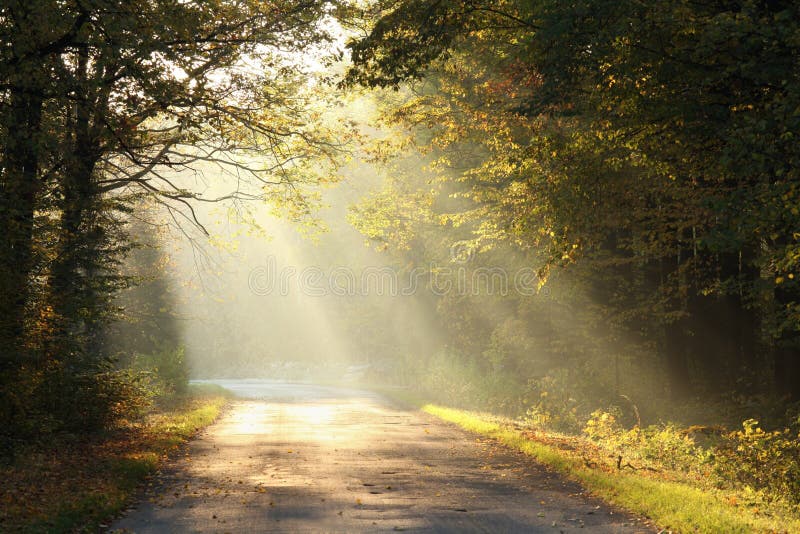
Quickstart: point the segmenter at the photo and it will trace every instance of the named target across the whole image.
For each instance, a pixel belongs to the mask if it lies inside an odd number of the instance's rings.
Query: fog
[[[118,344],[123,353],[156,351],[175,346],[184,348],[191,379],[263,379],[415,386],[442,400],[470,407],[489,408],[517,415],[530,411],[533,402],[545,415],[557,410],[573,418],[581,397],[593,399],[580,408],[586,413],[594,403],[660,388],[657,363],[648,347],[607,326],[592,292],[598,277],[579,268],[545,277],[537,270],[546,251],[506,242],[485,246],[474,238],[487,232],[482,220],[467,224],[454,222],[452,214],[469,213],[472,204],[461,196],[458,172],[434,170],[431,156],[414,148],[390,146],[410,135],[379,121],[379,100],[410,98],[408,94],[347,95],[326,110],[328,123],[359,134],[343,148],[335,165],[321,159],[309,162],[310,180],[294,184],[310,202],[299,216],[277,203],[256,199],[263,184],[248,182],[224,166],[204,165],[170,179],[214,202],[194,202],[192,212],[181,215],[155,205],[147,217],[151,225],[134,229],[134,240],[145,241],[156,228],[160,286],[134,287],[120,302],[134,316],[130,295],[139,292],[146,308],[167,311],[155,324],[138,330],[165,330],[157,324],[171,323],[171,335],[142,347],[123,341]]]
[[[668,267],[673,251],[651,258],[646,239],[635,240],[613,225],[629,208],[607,198],[610,231],[595,236],[597,200],[614,195],[582,193],[582,174],[544,166],[535,150],[516,153],[540,127],[524,121],[514,112],[506,119],[517,126],[495,134],[487,114],[465,114],[458,92],[429,80],[399,91],[340,89],[324,84],[309,84],[303,97],[324,132],[318,139],[334,148],[299,156],[269,153],[247,156],[245,167],[276,168],[277,184],[242,177],[239,166],[200,164],[169,178],[205,202],[193,202],[190,211],[155,205],[147,219],[157,230],[161,285],[139,300],[167,313],[173,336],[143,349],[121,342],[121,352],[156,351],[164,344],[183,347],[192,378],[356,382],[413,386],[437,401],[513,414],[576,432],[599,405],[620,408],[629,423],[675,416],[667,404],[651,401],[655,395],[680,397],[688,392],[687,372],[697,374],[700,398],[725,383],[743,383],[734,366],[726,366],[724,376],[715,369],[744,349],[725,342],[724,334],[711,342],[681,324]],[[689,372],[689,352],[710,355]],[[153,228],[134,228],[133,240],[146,241]],[[318,62],[313,64],[322,76],[338,71]],[[703,412],[687,412],[686,420],[703,420]],[[675,327],[680,331],[682,344],[672,345]],[[762,379],[762,369],[751,374],[753,384]],[[134,313],[124,294],[120,304]],[[752,328],[752,339],[765,334]],[[159,292],[171,296],[161,304]]]
[[[247,378],[338,379],[354,374],[375,373],[394,379],[399,377],[398,360],[404,353],[436,343],[435,329],[416,291],[390,256],[378,252],[347,220],[348,208],[382,186],[382,170],[362,161],[355,160],[338,170],[340,182],[317,188],[319,204],[310,221],[292,222],[275,213],[275,207],[263,202],[206,204],[196,207],[197,218],[209,232],[208,238],[196,228],[169,229],[162,247],[169,256],[169,276],[177,291],[176,308],[191,373],[194,378]],[[227,178],[221,174],[214,187],[223,192]]]

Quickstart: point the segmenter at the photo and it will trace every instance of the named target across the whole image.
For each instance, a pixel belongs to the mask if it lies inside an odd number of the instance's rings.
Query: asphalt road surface
[[[613,509],[584,494],[580,487],[559,477],[522,455],[418,412],[402,409],[374,394],[347,389],[253,380],[249,381],[216,381],[241,396],[219,421],[204,431],[157,477],[136,507],[111,525],[111,531],[146,533],[195,532],[364,532],[387,531],[430,532],[575,532],[608,533],[650,532],[654,529],[643,521]]]

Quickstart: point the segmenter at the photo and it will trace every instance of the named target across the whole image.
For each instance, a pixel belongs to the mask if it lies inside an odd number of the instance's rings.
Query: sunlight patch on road
[[[334,418],[334,407],[326,404],[315,404],[311,405],[296,405],[287,407],[287,411],[289,416],[308,425],[312,425],[316,426],[330,424]]]
[[[232,416],[232,424],[226,433],[237,435],[246,434],[244,435],[262,434],[268,432],[270,426],[265,423],[270,414],[266,405],[259,403],[249,403],[245,405],[237,406]]]

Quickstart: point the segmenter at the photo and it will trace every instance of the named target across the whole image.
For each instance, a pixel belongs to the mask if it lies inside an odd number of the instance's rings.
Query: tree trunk
[[[761,274],[759,268],[755,265],[757,254],[757,246],[753,244],[744,247],[740,254],[740,283],[738,289],[743,305],[738,324],[740,353],[743,366],[751,373],[755,373],[758,367],[757,356],[759,345],[759,331],[761,323],[761,317],[752,301],[748,304],[747,299],[748,292],[753,292],[753,284],[760,282]]]
[[[0,367],[12,367],[18,364],[24,356],[25,314],[29,298],[31,282],[29,278],[33,266],[32,249],[35,204],[39,186],[38,136],[41,124],[43,98],[22,87],[15,87],[11,91],[9,108],[4,126],[7,132],[0,179],[0,269],[3,273],[0,282]]]
[[[800,400],[800,332],[784,327],[773,351],[774,379],[775,388],[778,394],[788,396],[792,401]],[[797,303],[800,299],[798,291],[782,286],[778,286],[775,291],[775,298],[782,311],[789,304]]]
[[[664,348],[668,381],[671,398],[677,401],[685,399],[690,395],[692,390],[688,362],[689,337],[687,332],[685,319],[680,319],[665,326],[665,339]]]
[[[98,151],[91,133],[91,108],[88,91],[83,87],[86,83],[88,58],[81,53],[78,60],[78,80],[76,91],[80,97],[75,105],[74,121],[69,121],[73,128],[70,134],[72,142],[70,160],[61,182],[63,201],[56,257],[51,269],[50,300],[53,307],[55,322],[51,347],[58,352],[64,342],[80,342],[80,336],[75,335],[85,317],[80,317],[81,302],[91,298],[86,280],[89,274],[86,269],[96,248],[91,230],[86,227],[86,219],[92,215],[97,203],[97,193],[93,186],[93,176]],[[76,346],[79,353],[86,347]]]

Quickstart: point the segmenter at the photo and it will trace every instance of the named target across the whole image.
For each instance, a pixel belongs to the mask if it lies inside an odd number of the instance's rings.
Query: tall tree
[[[291,69],[285,51],[299,51],[328,38],[319,20],[330,14],[332,3],[321,1],[262,2],[251,0],[180,2],[45,1],[6,3],[2,19],[7,44],[0,62],[6,81],[3,110],[4,132],[2,234],[6,243],[0,253],[4,268],[1,322],[4,326],[2,340],[4,362],[20,354],[28,295],[34,215],[46,196],[55,195],[59,230],[48,281],[58,331],[75,329],[74,297],[85,291],[87,261],[103,251],[89,241],[102,239],[102,225],[97,222],[104,198],[140,191],[160,199],[175,219],[196,222],[190,202],[219,200],[193,189],[178,173],[211,162],[222,172],[239,172],[241,186],[223,195],[230,199],[255,199],[276,194],[268,187],[285,188],[283,195],[289,202],[304,203],[295,185],[302,157],[334,151],[336,145],[316,123],[298,96],[303,73]]]
[[[132,0],[13,0],[0,4],[0,348],[0,400],[4,422],[27,420],[25,394],[43,396],[60,385],[48,386],[46,380],[72,380],[73,390],[61,390],[80,406],[88,384],[100,381],[108,359],[102,352],[102,331],[113,314],[113,295],[125,283],[117,267],[130,246],[124,227],[137,201],[146,196],[160,204],[176,226],[192,225],[204,230],[193,209],[197,202],[269,200],[282,204],[293,218],[308,216],[311,201],[306,184],[329,179],[323,166],[307,163],[313,156],[328,160],[347,141],[333,136],[309,102],[321,93],[299,63],[330,39],[325,19],[333,15],[338,3],[322,0],[196,0]],[[58,407],[50,401],[44,411]],[[29,379],[25,388],[14,385]]]
[[[545,272],[560,264],[589,261],[611,245],[615,262],[639,264],[623,276],[644,272],[659,283],[637,286],[649,292],[651,318],[663,327],[661,350],[673,393],[689,393],[692,381],[707,385],[722,374],[734,381],[743,362],[753,362],[760,327],[753,310],[758,304],[762,317],[774,313],[764,302],[764,290],[771,282],[777,315],[766,341],[777,348],[772,366],[782,376],[773,382],[783,391],[798,397],[795,339],[797,333],[795,290],[797,211],[791,207],[797,180],[797,145],[792,132],[797,126],[797,60],[797,6],[786,2],[696,3],[681,1],[653,3],[588,1],[582,2],[399,2],[388,4],[367,36],[350,43],[354,64],[345,82],[389,88],[414,79],[436,84],[438,93],[417,105],[411,123],[432,125],[433,134],[450,146],[488,139],[479,162],[457,173],[477,207],[459,217],[485,223],[477,239],[511,238],[519,244],[552,251]],[[519,123],[522,134],[492,148],[491,140]],[[495,101],[479,92],[505,86],[507,94]],[[729,324],[736,324],[741,334],[733,343]],[[438,82],[442,75],[458,83],[451,88]]]

